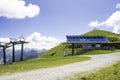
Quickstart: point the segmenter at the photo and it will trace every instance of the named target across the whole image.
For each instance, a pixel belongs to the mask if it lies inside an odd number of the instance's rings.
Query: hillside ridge
[[[92,36],[102,36],[100,35],[105,36],[107,37],[109,42],[116,42],[120,41],[120,34],[115,33],[108,31],[95,29],[93,30],[88,32],[83,35]]]

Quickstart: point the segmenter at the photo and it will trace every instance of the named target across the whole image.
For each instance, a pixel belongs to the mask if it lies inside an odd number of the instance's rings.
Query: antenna
[[[21,36],[19,38],[20,41],[25,41],[25,39],[22,33]]]
[[[18,40],[14,38],[10,38],[10,42],[14,42]]]

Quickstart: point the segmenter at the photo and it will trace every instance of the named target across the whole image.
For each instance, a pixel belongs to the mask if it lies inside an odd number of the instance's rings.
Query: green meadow
[[[19,62],[17,62],[10,64],[0,66],[0,75],[2,75],[14,73],[27,71],[39,69],[54,67],[60,66],[73,63],[78,62],[89,60],[90,60],[90,57],[84,56],[87,55],[93,54],[91,55],[98,54],[103,54],[115,52],[111,50],[97,50],[83,51],[81,48],[77,49],[75,49],[75,54],[74,56],[71,56],[71,50],[72,49],[68,48],[67,49],[68,56],[64,57],[63,53],[64,51],[64,47],[65,49],[66,44],[61,44],[49,50],[48,51],[37,58],[35,59],[30,59]],[[80,50],[80,53],[76,53],[79,49]],[[120,50],[115,50],[115,51],[119,51]],[[51,54],[55,53],[54,54],[54,55]]]
[[[64,57],[64,50],[66,46],[70,46],[72,44],[63,44],[65,43],[61,44],[49,50],[43,54],[41,55],[37,58],[33,59],[29,59],[19,62],[17,62],[10,64],[0,66],[0,75],[7,75],[20,72],[35,70],[40,69],[50,68],[64,65],[73,63],[78,62],[89,60],[92,58],[85,56],[86,55],[102,54],[106,54],[116,52],[120,52],[120,49],[110,50],[86,50],[88,51],[81,49],[83,48],[75,48],[75,54],[73,57],[71,54],[71,48],[67,48],[66,51],[67,49],[67,55],[68,56]],[[75,74],[75,77],[69,78],[69,80],[118,80],[120,79],[119,75],[120,77],[120,62],[118,62],[118,63],[112,66],[102,69],[99,71],[94,73],[90,73],[83,76],[79,73]],[[86,33],[89,34],[91,33]],[[116,36],[117,38],[117,35]]]
[[[0,75],[2,75],[14,73],[20,72],[33,70],[47,68],[60,66],[73,63],[78,62],[89,60],[90,60],[90,57],[84,56],[79,56],[81,55],[75,56],[68,56],[64,57],[63,52],[63,50],[65,46],[66,45],[62,44],[48,51],[39,57],[35,59],[30,59],[19,62],[17,62],[10,64],[0,66]],[[50,55],[54,53],[54,52],[57,54],[52,55]]]

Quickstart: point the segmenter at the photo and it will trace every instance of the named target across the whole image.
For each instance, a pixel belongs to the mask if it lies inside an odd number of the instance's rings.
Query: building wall
[[[86,50],[91,49],[101,49],[101,44],[82,44],[82,48]]]
[[[73,43],[71,42],[76,43],[74,42],[83,43],[104,43],[108,42],[107,37],[103,36],[67,36],[67,42],[69,42]]]

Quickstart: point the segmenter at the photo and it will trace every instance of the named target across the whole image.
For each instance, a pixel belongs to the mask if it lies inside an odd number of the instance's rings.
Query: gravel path
[[[88,61],[80,62],[75,63],[62,66],[53,68],[50,68],[37,70],[26,72],[18,73],[5,76],[0,76],[0,80],[63,80],[63,78],[66,78],[64,77],[69,76],[73,74],[74,73],[79,72],[83,72],[92,70],[101,68],[102,67],[108,66],[114,63],[119,60],[120,60],[120,53],[112,53],[110,54],[93,55],[87,55],[93,58],[92,59]]]

